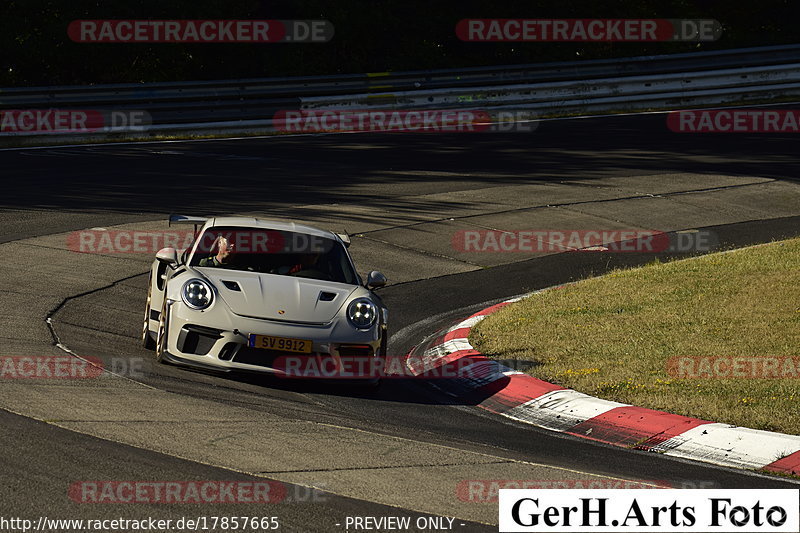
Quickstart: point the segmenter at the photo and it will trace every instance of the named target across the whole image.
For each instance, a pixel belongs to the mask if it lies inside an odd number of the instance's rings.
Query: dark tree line
[[[2,0],[5,9],[0,17],[0,87],[243,78],[466,67],[670,53],[798,42],[797,19],[799,2],[795,0],[766,0],[740,3],[727,0],[632,0],[571,2],[567,0],[407,0]],[[455,24],[462,18],[714,18],[722,23],[725,31],[720,41],[709,43],[473,43],[459,41],[454,32]],[[332,42],[321,44],[86,44],[72,42],[67,35],[68,22],[78,19],[328,19],[337,30]]]

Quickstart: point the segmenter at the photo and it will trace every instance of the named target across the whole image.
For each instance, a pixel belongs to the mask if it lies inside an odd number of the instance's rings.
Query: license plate
[[[311,353],[312,349],[312,340],[288,338],[263,335],[256,335],[254,334],[249,336],[249,346],[253,348],[265,349],[298,353]]]

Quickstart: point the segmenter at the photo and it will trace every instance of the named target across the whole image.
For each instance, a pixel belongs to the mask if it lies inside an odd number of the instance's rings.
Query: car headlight
[[[195,278],[185,282],[182,289],[181,294],[183,302],[189,307],[196,310],[201,310],[210,306],[213,300],[213,291],[210,285],[206,282],[200,279]]]
[[[377,308],[373,302],[366,298],[360,298],[351,302],[348,307],[347,314],[350,321],[356,328],[363,329],[367,329],[373,325],[377,317]]]

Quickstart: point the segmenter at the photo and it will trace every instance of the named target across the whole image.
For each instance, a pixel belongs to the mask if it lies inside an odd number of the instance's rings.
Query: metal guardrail
[[[270,131],[274,114],[280,110],[333,108],[439,109],[454,108],[510,108],[537,112],[542,115],[582,112],[629,111],[675,105],[702,105],[770,99],[775,97],[800,95],[800,45],[779,46],[615,59],[428,71],[240,80],[56,87],[13,88],[0,90],[0,109],[96,109],[124,111],[147,110],[152,120],[149,132],[194,132],[198,133]]]

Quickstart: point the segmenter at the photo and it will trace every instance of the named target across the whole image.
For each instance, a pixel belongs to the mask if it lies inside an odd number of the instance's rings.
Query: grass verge
[[[616,271],[555,290],[544,291],[502,309],[472,328],[470,343],[489,357],[533,361],[529,375],[603,398],[669,412],[759,429],[800,435],[800,238],[669,263],[653,263],[639,268]]]

